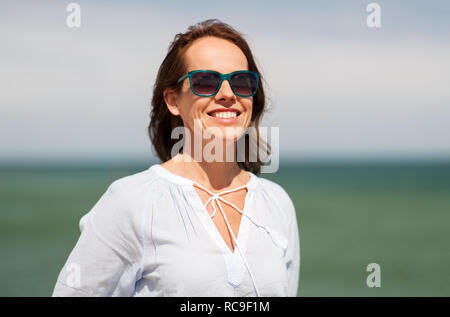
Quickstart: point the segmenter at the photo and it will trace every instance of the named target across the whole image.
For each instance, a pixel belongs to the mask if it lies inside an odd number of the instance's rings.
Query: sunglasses
[[[197,70],[189,72],[178,79],[177,84],[181,82],[188,77],[189,79],[191,89],[194,94],[201,97],[209,97],[215,95],[219,90],[224,79],[228,81],[234,94],[241,97],[248,97],[252,96],[257,92],[259,77],[258,73],[256,72],[244,70],[240,71],[236,71],[228,74],[222,74],[218,72],[209,70]]]

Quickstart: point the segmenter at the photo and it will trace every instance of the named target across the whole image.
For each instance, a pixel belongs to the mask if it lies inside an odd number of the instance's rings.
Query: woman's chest
[[[182,204],[164,211],[164,217],[155,216],[152,224],[151,237],[152,247],[148,252],[154,252],[155,256],[152,261],[147,262],[147,268],[144,272],[142,283],[149,283],[146,288],[156,289],[168,296],[237,296],[236,292],[252,294],[253,290],[253,281],[258,288],[265,289],[266,296],[282,296],[286,282],[286,266],[283,255],[283,249],[275,244],[268,233],[254,224],[244,215],[241,220],[236,246],[233,251],[229,248],[206,210],[196,210],[193,206],[188,207]],[[270,285],[279,285],[276,287],[267,287]]]

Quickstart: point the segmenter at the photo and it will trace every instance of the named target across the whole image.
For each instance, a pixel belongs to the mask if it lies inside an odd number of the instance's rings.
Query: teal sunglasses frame
[[[183,81],[184,79],[189,78],[190,87],[192,92],[196,95],[202,97],[208,97],[216,95],[219,90],[220,90],[223,80],[227,80],[229,83],[232,90],[235,95],[242,97],[250,97],[256,94],[258,89],[259,81],[259,74],[256,72],[244,70],[232,72],[233,73],[223,74],[219,72],[210,70],[194,70],[196,71],[191,71],[181,77],[177,80],[177,84]],[[216,90],[214,93],[206,95],[195,92],[192,85],[192,75],[201,72],[205,72],[212,73],[216,74],[220,76],[220,81]],[[240,73],[249,73],[254,75],[256,79],[256,89],[252,94],[248,95],[242,95],[237,93],[234,88],[230,80],[231,76]]]

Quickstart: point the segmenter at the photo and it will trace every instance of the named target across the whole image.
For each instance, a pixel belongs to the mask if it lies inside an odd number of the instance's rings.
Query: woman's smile
[[[235,109],[216,109],[207,113],[208,117],[212,118],[214,121],[223,124],[229,124],[236,123],[239,119],[241,112]]]

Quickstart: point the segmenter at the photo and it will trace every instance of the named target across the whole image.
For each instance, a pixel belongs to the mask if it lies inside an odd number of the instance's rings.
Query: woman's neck
[[[250,177],[248,173],[242,170],[236,162],[208,162],[204,161],[196,162],[190,155],[180,153],[169,160],[161,164],[164,167],[173,173],[189,179],[201,185],[214,191],[221,191],[233,188],[247,184]]]

